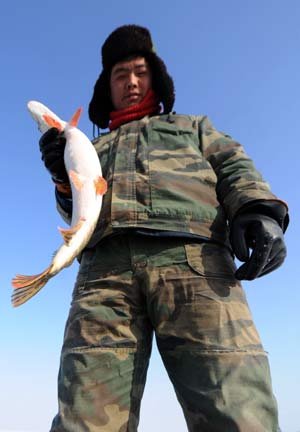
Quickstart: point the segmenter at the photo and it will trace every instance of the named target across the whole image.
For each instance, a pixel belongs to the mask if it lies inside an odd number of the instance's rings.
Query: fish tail
[[[51,264],[46,270],[39,274],[30,276],[22,275],[16,275],[12,280],[11,284],[15,290],[12,296],[12,306],[16,307],[21,305],[27,301],[37,293],[47,282],[52,276],[50,273],[52,266]]]

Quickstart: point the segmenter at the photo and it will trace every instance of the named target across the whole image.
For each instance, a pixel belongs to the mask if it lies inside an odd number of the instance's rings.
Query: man
[[[145,384],[153,333],[156,337],[158,348],[183,410],[189,431],[269,432],[278,430],[277,406],[272,392],[268,361],[252,319],[240,280],[251,280],[271,272],[281,265],[286,255],[283,233],[288,224],[287,205],[276,198],[258,172],[240,144],[215,129],[206,116],[186,116],[173,113],[174,95],[173,82],[163,62],[155,53],[149,31],[142,27],[131,25],[118,28],[108,37],[102,48],[103,69],[96,83],[89,109],[90,120],[100,128],[111,130],[94,141],[108,186],[98,224],[89,245],[82,254],[62,350],[59,378],[59,412],[53,421],[51,431],[92,431],[121,432],[137,430],[140,404]],[[41,138],[40,145],[43,159],[55,183],[58,209],[68,222],[73,207],[68,179],[63,162],[64,140],[56,129],[51,129]],[[233,253],[244,263],[238,270],[234,265]]]

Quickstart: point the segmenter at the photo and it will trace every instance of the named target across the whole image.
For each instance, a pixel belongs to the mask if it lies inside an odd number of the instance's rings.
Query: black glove
[[[266,215],[251,213],[245,213],[236,216],[232,222],[230,234],[230,240],[234,253],[239,260],[246,263],[239,267],[235,274],[236,278],[240,280],[251,280],[264,275],[278,268],[283,262],[287,254],[284,240],[283,231],[276,220]],[[252,249],[251,256],[249,250]]]
[[[40,150],[42,155],[42,159],[47,169],[50,173],[54,182],[57,183],[68,183],[69,181],[64,162],[64,152],[66,140],[63,136],[58,129],[53,127],[51,128],[43,134],[39,141]]]

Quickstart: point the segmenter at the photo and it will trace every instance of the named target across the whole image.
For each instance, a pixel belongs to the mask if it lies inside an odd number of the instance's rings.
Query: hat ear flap
[[[168,74],[167,69],[164,62],[154,53],[150,53],[145,56],[152,72],[152,87],[158,97],[160,102],[162,102],[164,109],[165,114],[171,112],[175,101],[175,90],[174,83],[172,77]]]
[[[107,128],[109,123],[110,117],[109,119],[110,112],[114,110],[112,103],[110,93],[109,71],[103,70],[95,84],[94,89],[93,96],[90,102],[89,107],[89,116],[90,120],[100,128],[103,129]]]

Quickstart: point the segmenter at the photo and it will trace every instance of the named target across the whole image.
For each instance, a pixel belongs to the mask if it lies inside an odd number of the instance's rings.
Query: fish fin
[[[45,121],[50,127],[54,127],[58,129],[61,133],[63,130],[63,126],[59,121],[47,114],[45,114],[42,116]]]
[[[12,280],[12,285],[15,290],[12,296],[12,303],[14,307],[19,306],[27,301],[37,293],[47,282],[51,278],[50,272],[52,268],[52,264],[43,272],[39,274],[30,276],[20,275],[16,275]]]
[[[73,127],[77,127],[77,125],[79,121],[79,119],[82,113],[82,108],[78,108],[72,117],[69,122],[69,125]]]
[[[74,185],[77,190],[81,190],[84,185],[85,181],[86,180],[84,176],[81,175],[73,170],[70,170],[68,173],[70,179]]]
[[[107,189],[107,183],[105,179],[103,177],[99,176],[95,181],[94,179],[95,190],[96,188],[96,194],[99,195],[104,195],[106,193]]]
[[[65,245],[69,246],[71,241],[74,236],[79,230],[82,226],[85,221],[85,218],[82,217],[77,224],[68,229],[66,229],[58,227],[59,232],[62,234],[64,241]]]

